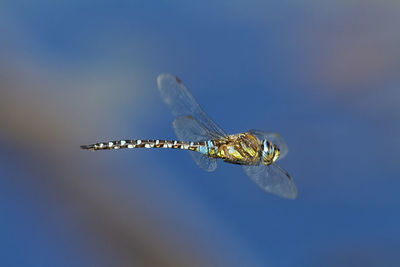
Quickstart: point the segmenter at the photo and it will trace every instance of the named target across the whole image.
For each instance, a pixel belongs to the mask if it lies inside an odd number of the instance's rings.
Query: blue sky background
[[[398,266],[400,245],[399,187],[400,111],[400,36],[398,32],[400,4],[395,1],[312,1],[301,3],[286,1],[113,1],[41,1],[3,1],[0,5],[0,124],[0,190],[1,234],[0,249],[2,265],[25,266],[86,266],[90,265],[183,266]],[[209,115],[228,132],[235,133],[254,128],[279,132],[289,144],[290,153],[280,164],[293,175],[300,195],[295,201],[284,200],[263,192],[237,166],[221,163],[215,172],[207,173],[198,168],[184,151],[155,150],[87,152],[79,149],[79,145],[104,140],[147,138],[173,139],[172,116],[158,94],[155,77],[165,71],[180,77]]]

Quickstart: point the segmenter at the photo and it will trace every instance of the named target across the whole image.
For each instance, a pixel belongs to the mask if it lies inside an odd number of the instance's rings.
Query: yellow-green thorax
[[[216,148],[213,152],[208,155],[212,157],[220,158],[227,162],[237,164],[251,165],[255,165],[259,163],[261,159],[262,155],[261,150],[261,143],[255,135],[246,132],[244,133],[229,135],[225,138],[221,140],[215,140],[217,150]]]

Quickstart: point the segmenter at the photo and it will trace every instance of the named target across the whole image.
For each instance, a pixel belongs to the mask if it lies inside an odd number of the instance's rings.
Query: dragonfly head
[[[273,144],[266,139],[264,139],[263,142],[262,159],[262,163],[267,166],[275,162],[279,158],[280,154],[280,149],[274,144]]]

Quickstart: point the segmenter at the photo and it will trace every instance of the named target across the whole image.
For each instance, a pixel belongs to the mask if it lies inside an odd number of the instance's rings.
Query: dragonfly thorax
[[[274,144],[273,144],[266,139],[264,140],[263,140],[262,159],[262,163],[267,166],[275,162],[279,158],[280,154],[280,149]]]
[[[209,151],[208,155],[212,157],[220,158],[227,162],[236,164],[249,165],[256,165],[260,162],[261,158],[261,148],[260,143],[256,136],[255,136],[250,133],[244,133],[229,135],[225,138],[220,139],[215,141],[215,148],[211,150],[209,146]]]

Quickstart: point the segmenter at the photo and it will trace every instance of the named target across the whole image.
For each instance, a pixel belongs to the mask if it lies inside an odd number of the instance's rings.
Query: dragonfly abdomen
[[[82,149],[86,149],[94,151],[99,150],[106,150],[117,149],[130,148],[128,149],[137,148],[166,148],[181,149],[195,151],[200,151],[202,147],[206,146],[206,142],[188,142],[173,140],[154,140],[139,139],[135,140],[123,140],[103,142],[93,144],[89,145],[85,145],[81,146]]]

